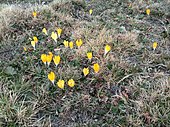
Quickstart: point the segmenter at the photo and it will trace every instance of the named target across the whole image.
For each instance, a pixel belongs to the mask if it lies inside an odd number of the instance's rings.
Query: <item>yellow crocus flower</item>
[[[51,37],[55,42],[57,42],[57,38],[58,38],[56,33],[54,32],[52,32]]]
[[[90,16],[92,14],[93,10],[91,8],[89,11]]]
[[[36,50],[35,45],[36,45],[35,41],[31,41],[31,45],[33,46],[34,50]]]
[[[83,71],[84,76],[87,76],[89,73],[89,69],[88,68],[84,68]]]
[[[69,44],[69,42],[65,40],[64,41],[63,43],[66,48],[68,48]]]
[[[108,45],[106,45],[105,48],[105,56],[111,49],[112,48]]]
[[[59,80],[57,83],[58,87],[62,89],[64,89],[64,82],[65,84],[64,80]]]
[[[88,59],[91,60],[92,58],[92,52],[88,52],[87,55]]]
[[[51,52],[49,52],[49,56],[50,54],[53,58],[53,53]]]
[[[52,60],[52,55],[47,55],[47,62],[48,66],[49,66]]]
[[[74,87],[75,83],[76,82],[72,79],[71,78],[68,82],[68,84],[70,87]]]
[[[158,44],[157,42],[153,42],[152,46],[154,50],[157,48]]]
[[[32,13],[33,17],[36,18],[37,16],[37,12],[35,11],[33,12]]]
[[[82,39],[78,39],[80,40],[76,40],[76,44],[78,47],[78,48],[83,44]]]
[[[98,73],[100,69],[100,67],[98,63],[97,63],[93,65],[93,70],[94,68],[95,73]]]
[[[42,31],[44,34],[48,35],[46,28],[43,28]]]
[[[26,46],[25,48],[24,46],[23,48],[26,53],[27,49]]]
[[[38,43],[38,38],[35,36],[33,36],[33,41],[36,43]]]
[[[150,11],[151,13],[150,9],[146,9],[146,14],[149,15],[150,15]]]
[[[50,72],[48,75],[48,79],[54,84],[55,78],[55,73],[54,72]]]
[[[62,29],[60,28],[57,29],[58,37],[60,38],[62,31]]]
[[[42,54],[41,57],[42,62],[46,65],[47,59],[47,55],[46,54]]]
[[[69,46],[71,50],[73,47],[73,42],[71,42],[73,41],[69,42]]]
[[[56,66],[60,63],[60,56],[54,56],[53,60]]]

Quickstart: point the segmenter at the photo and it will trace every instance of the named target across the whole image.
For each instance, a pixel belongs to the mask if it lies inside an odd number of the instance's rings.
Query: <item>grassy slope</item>
[[[69,1],[66,0],[62,2],[55,1],[46,6],[35,6],[28,8],[20,7],[12,5],[1,8],[0,13],[0,94],[0,118],[1,126],[84,126],[132,126],[136,127],[141,126],[170,126],[170,115],[169,111],[170,103],[170,66],[169,17],[170,19],[168,2],[164,1],[160,2],[156,1],[143,2],[139,0],[131,3],[133,6],[129,6],[130,2],[115,0],[107,0],[103,2],[103,0],[83,1],[79,0]],[[57,80],[61,78],[66,81],[71,77],[76,81],[76,85],[73,89],[66,86],[64,90],[52,86],[47,77],[48,73],[52,70],[57,74]],[[52,63],[48,69],[43,65],[40,59],[40,55],[50,51],[57,55],[61,55],[62,63],[56,68]],[[55,30],[55,26],[63,28],[63,34],[56,45],[49,36],[43,35],[41,31],[43,27],[46,27],[50,33]],[[65,49],[62,43],[65,39],[70,41],[74,41],[78,38],[82,38],[84,43],[80,49]],[[37,51],[32,51],[29,38],[35,35],[39,37],[40,43],[37,47]],[[97,62],[101,65],[101,69],[99,74],[93,74],[92,65]],[[111,45],[112,49],[106,57],[103,57],[105,43]],[[93,51],[94,57],[91,63],[86,59],[86,51]],[[82,74],[83,67],[90,67],[91,73],[85,78]],[[38,10],[38,19],[33,19],[31,15],[33,10]],[[158,47],[154,52],[152,49],[153,40],[158,42]],[[147,7],[151,8],[151,14],[149,17],[144,13]],[[91,7],[93,10],[93,14],[89,16],[88,11]],[[23,51],[23,46],[27,48],[27,52]]]

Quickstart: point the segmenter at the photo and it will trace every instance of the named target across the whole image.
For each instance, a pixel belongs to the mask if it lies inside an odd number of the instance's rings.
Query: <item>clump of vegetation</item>
[[[0,125],[5,127],[30,126],[90,126],[170,126],[170,115],[169,110],[170,98],[170,65],[169,24],[168,1],[128,1],[123,2],[116,0],[95,0],[91,1],[77,0],[67,0],[63,1],[55,0],[47,4],[36,4],[32,1],[29,3],[5,3],[0,7],[0,108]]]

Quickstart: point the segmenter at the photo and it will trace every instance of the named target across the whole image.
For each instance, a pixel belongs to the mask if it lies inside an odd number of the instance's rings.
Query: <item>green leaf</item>
[[[9,66],[5,69],[5,73],[9,75],[12,75],[17,74],[16,70],[11,66]]]

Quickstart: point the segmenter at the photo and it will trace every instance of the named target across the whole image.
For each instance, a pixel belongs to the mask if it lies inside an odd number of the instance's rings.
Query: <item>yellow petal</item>
[[[55,77],[55,73],[54,72],[50,72],[48,75],[48,79],[54,84]]]
[[[31,44],[33,47],[35,51],[35,43],[36,45],[35,41],[31,41]]]
[[[53,53],[51,52],[49,52],[49,56],[50,54],[53,58]]]
[[[48,66],[49,66],[52,60],[52,55],[47,55],[47,62]]]
[[[59,38],[61,36],[62,30],[61,28],[58,28],[57,31]]]
[[[150,15],[150,9],[146,9],[146,14],[149,15]]]
[[[83,43],[82,39],[79,39],[80,47]]]
[[[158,43],[156,42],[154,42],[153,45],[152,44],[154,51],[157,47]]]
[[[89,10],[90,16],[92,14],[93,10],[91,9]]]
[[[97,63],[93,65],[93,70],[94,68],[95,73],[98,73],[100,69],[100,67],[98,63]]]
[[[64,80],[59,80],[57,83],[57,84],[59,88],[64,89]]]
[[[76,45],[79,46],[79,40],[76,40]]]
[[[92,52],[88,52],[87,55],[88,59],[91,60],[92,58]]]
[[[108,45],[106,45],[105,48],[105,56],[111,49],[112,48]]]
[[[35,46],[35,41],[31,41],[31,44],[34,48]]]
[[[47,32],[46,28],[43,28],[42,32],[47,35],[48,35]]]
[[[37,12],[33,11],[35,12],[32,12],[33,17],[36,18],[37,16]]]
[[[24,46],[23,48],[26,53],[27,49],[26,46],[25,48]]]
[[[60,56],[54,56],[53,60],[56,66],[60,63]]]
[[[35,36],[33,36],[33,39],[36,44],[38,42],[38,38]]]
[[[80,40],[76,40],[76,45],[79,47],[83,44],[82,39],[78,39]]]
[[[69,42],[65,40],[64,41],[63,43],[66,48],[68,48],[69,44]]]
[[[74,48],[73,47],[73,42],[70,42],[69,45],[70,49]]]
[[[52,32],[51,36],[54,41],[56,42],[57,40],[57,34],[54,32]]]
[[[75,83],[76,82],[72,79],[71,78],[68,82],[68,84],[70,87],[74,87]]]
[[[47,60],[47,55],[46,54],[42,54],[41,57],[42,62],[45,64],[46,64]]]
[[[84,68],[83,71],[84,76],[88,75],[89,73],[89,69],[88,68]]]

